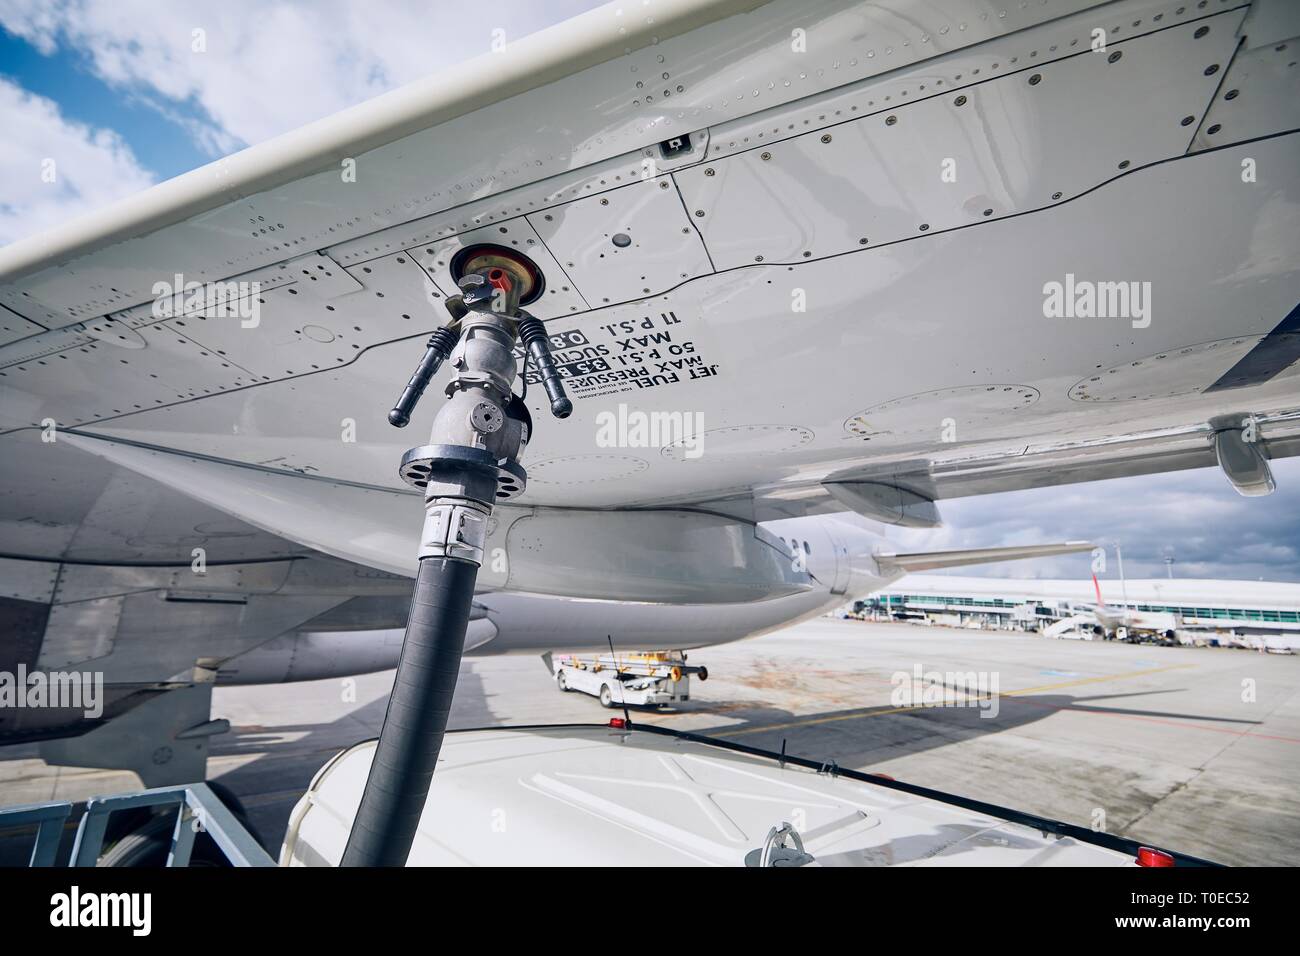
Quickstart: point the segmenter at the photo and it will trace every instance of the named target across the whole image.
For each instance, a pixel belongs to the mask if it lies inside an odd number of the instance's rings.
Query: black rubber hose
[[[477,565],[461,559],[432,557],[421,559],[394,685],[367,782],[340,865],[400,867],[405,865],[426,800],[444,736],[457,679],[473,597]]]

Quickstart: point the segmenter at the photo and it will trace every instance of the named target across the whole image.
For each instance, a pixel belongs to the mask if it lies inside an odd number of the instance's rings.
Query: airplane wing
[[[877,553],[875,557],[882,567],[907,573],[978,564],[1036,558],[1091,551],[1095,546],[1090,542],[1075,541],[1066,543],[930,552],[900,553]]]
[[[99,660],[91,633],[160,634],[130,609],[145,603],[226,627],[228,651],[345,610],[339,599],[393,599],[413,562],[421,499],[397,474],[404,450],[422,442],[450,370],[443,368],[406,433],[385,419],[445,310],[467,255],[527,258],[543,283],[528,310],[542,319],[576,410],[555,422],[535,386],[525,492],[497,515],[514,557],[546,595],[593,587],[592,621],[632,584],[679,601],[778,595],[805,615],[818,610],[780,543],[753,522],[849,510],[888,524],[935,526],[941,499],[1218,464],[1243,493],[1271,489],[1267,461],[1300,452],[1300,73],[1293,68],[1296,9],[1274,3],[1057,0],[992,9],[977,0],[657,0],[633,6],[617,3],[188,174],[56,230],[0,249],[0,527],[24,577],[2,599],[59,610],[67,661]],[[302,580],[229,572],[296,603],[284,618],[231,609],[218,582],[171,581],[155,569],[189,567],[193,546],[230,552],[231,567],[282,559],[320,572]],[[100,565],[148,567],[131,598],[118,577],[71,594],[70,561],[88,583]],[[1005,555],[992,551],[888,556],[897,571]],[[190,654],[147,676],[164,684],[198,665]],[[516,573],[485,566],[481,578],[500,588]],[[852,575],[830,571],[833,595],[852,587]],[[9,642],[3,649],[18,661],[38,652]]]
[[[622,17],[616,4],[192,173],[67,227],[0,250],[0,290],[9,341],[0,348],[7,434],[49,427],[182,460],[292,477],[305,503],[326,483],[367,494],[405,492],[395,466],[411,440],[383,417],[441,314],[458,251],[490,243],[529,255],[545,277],[545,292],[529,309],[545,320],[578,411],[565,423],[544,422],[528,451],[529,506],[616,509],[728,502],[757,516],[845,508],[827,488],[855,484],[921,501],[1214,463],[1216,433],[1249,425],[1256,459],[1294,454],[1300,441],[1295,220],[1300,184],[1294,71],[1277,70],[1271,46],[1291,25],[1239,5],[1151,17],[1148,3],[1031,5],[991,18],[972,2],[878,4],[693,2],[659,2],[655,16]],[[642,413],[700,413],[704,453],[694,458],[683,441],[604,447],[600,420],[623,406]],[[1091,28],[1120,23],[1104,56],[1088,47]],[[320,536],[302,522],[275,530],[296,541]],[[896,508],[867,502],[861,512],[888,520]],[[213,282],[229,290],[225,314],[213,304]],[[1232,88],[1249,90],[1249,109],[1223,97]],[[1138,210],[1142,228],[1114,228]]]

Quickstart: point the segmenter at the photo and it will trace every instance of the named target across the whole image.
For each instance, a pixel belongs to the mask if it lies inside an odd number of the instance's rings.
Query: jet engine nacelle
[[[490,531],[478,583],[479,590],[498,589],[586,599],[685,604],[739,604],[797,594],[816,587],[806,568],[793,564],[780,542],[762,527],[723,516],[683,510],[597,511],[499,508]]]

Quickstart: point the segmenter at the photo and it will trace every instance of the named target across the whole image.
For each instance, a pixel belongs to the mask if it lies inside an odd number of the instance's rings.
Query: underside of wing
[[[802,4],[673,1],[640,20],[611,5],[489,57],[199,170],[86,221],[1,251],[0,444],[58,429],[128,468],[165,467],[171,487],[211,492],[213,468],[278,488],[274,515],[254,491],[218,506],[309,546],[362,561],[387,548],[321,508],[324,489],[397,507],[417,507],[396,470],[403,451],[423,438],[392,429],[385,416],[444,311],[464,255],[493,248],[530,260],[545,282],[530,310],[543,320],[576,411],[566,422],[549,421],[540,387],[525,398],[538,425],[527,450],[524,507],[582,510],[689,508],[756,520],[839,509],[902,525],[933,526],[939,499],[1224,462],[1219,434],[1250,430],[1238,473],[1257,490],[1271,487],[1259,464],[1300,450],[1297,218],[1300,201],[1300,96],[1277,48],[1290,26],[1227,3],[1192,9],[1144,0],[1011,5],[1003,18],[968,0],[883,5],[830,0]],[[1098,24],[1110,30],[1106,54],[1091,47]],[[448,378],[444,368],[424,402],[435,404]],[[426,406],[409,431],[428,428]]]

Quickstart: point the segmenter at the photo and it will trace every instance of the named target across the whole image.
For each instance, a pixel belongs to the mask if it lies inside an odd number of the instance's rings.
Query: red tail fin
[[[1094,573],[1092,577],[1098,605],[1104,607],[1104,601],[1101,594],[1099,583]]]

